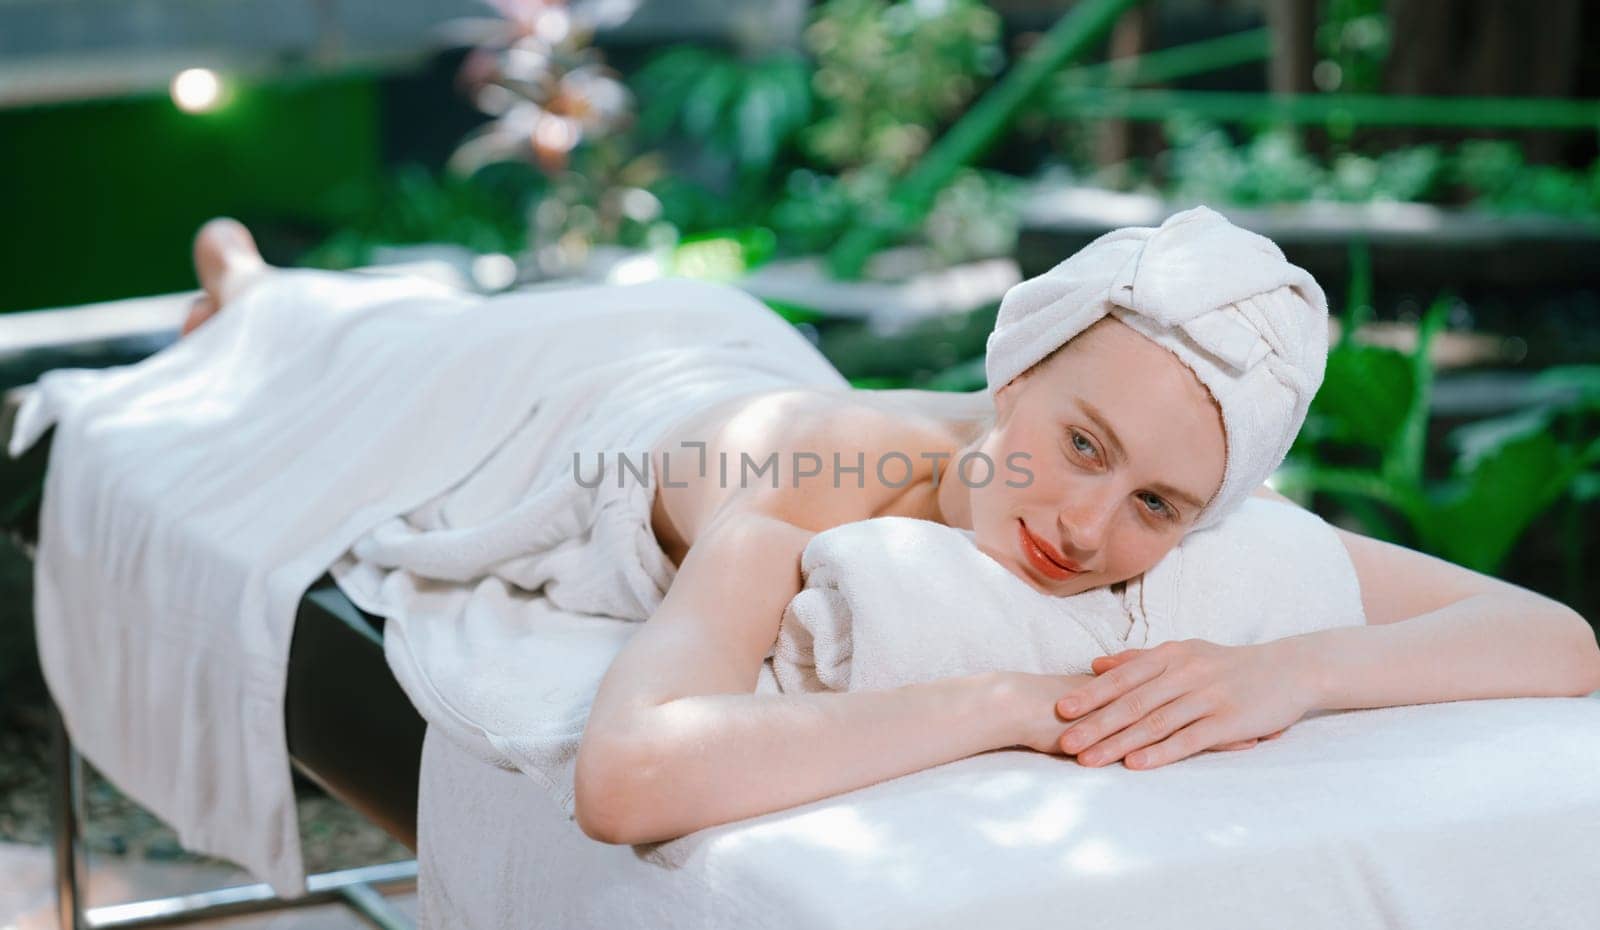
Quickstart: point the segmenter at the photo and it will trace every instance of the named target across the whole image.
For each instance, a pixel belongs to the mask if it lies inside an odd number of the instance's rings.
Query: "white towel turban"
[[[1193,530],[1213,525],[1249,496],[1281,464],[1301,426],[1312,397],[1322,384],[1328,348],[1326,295],[1308,272],[1289,262],[1269,239],[1236,226],[1202,205],[1170,216],[1160,227],[1126,227],[1105,234],[1047,272],[1013,286],[1003,297],[994,329],[987,340],[986,371],[990,395],[1106,315],[1111,315],[1175,354],[1210,391],[1220,407],[1226,435],[1226,464],[1221,488],[1198,516]]]

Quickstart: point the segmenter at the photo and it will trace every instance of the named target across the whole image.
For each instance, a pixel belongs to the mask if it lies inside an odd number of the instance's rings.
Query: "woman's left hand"
[[[1056,708],[1063,718],[1074,721],[1061,737],[1060,749],[1085,765],[1096,766],[1122,760],[1127,768],[1144,769],[1165,765],[1206,750],[1249,748],[1259,739],[1274,738],[1313,708],[1306,676],[1290,651],[1272,643],[1247,646],[1226,646],[1192,638],[1097,658],[1091,666],[1097,677],[1060,700]]]

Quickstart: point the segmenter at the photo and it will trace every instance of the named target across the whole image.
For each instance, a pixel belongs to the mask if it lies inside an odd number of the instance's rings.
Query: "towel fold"
[[[909,517],[885,517],[838,526],[814,536],[801,556],[805,587],[787,606],[773,652],[774,674],[784,691],[841,691],[885,689],[953,676],[1005,670],[1052,674],[1084,674],[1096,656],[1194,637],[1232,646],[1257,643],[1315,630],[1364,623],[1358,582],[1347,552],[1332,528],[1314,514],[1287,504],[1253,497],[1210,531],[1192,533],[1149,572],[1126,583],[1062,597],[1041,593],[974,546],[969,532]]]

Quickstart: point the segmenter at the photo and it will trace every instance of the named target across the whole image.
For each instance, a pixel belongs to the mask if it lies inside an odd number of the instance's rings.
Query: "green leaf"
[[[1536,407],[1489,419],[1479,421],[1459,427],[1450,434],[1450,442],[1457,448],[1459,456],[1455,467],[1462,472],[1468,472],[1477,467],[1480,462],[1508,444],[1522,439],[1531,434],[1547,430],[1552,420],[1548,408]]]
[[[1566,491],[1566,456],[1550,433],[1538,430],[1504,442],[1482,456],[1448,488],[1444,497],[1436,502],[1431,518],[1420,529],[1434,550],[1463,566],[1487,573],[1494,571],[1530,523]]]
[[[924,389],[933,390],[966,392],[982,389],[987,385],[984,357],[979,356],[946,368],[931,377],[920,386]]]
[[[739,161],[748,168],[763,171],[771,164],[778,148],[780,131],[776,124],[782,91],[776,88],[767,76],[758,74],[749,83],[737,102],[734,114],[737,130]]]
[[[900,377],[880,376],[864,376],[847,379],[853,388],[867,390],[892,390],[904,388],[907,384],[906,379]]]
[[[1403,353],[1382,347],[1348,344],[1330,350],[1323,384],[1312,403],[1308,417],[1316,434],[1332,440],[1387,449],[1399,437],[1415,386],[1410,362]]]
[[[717,60],[708,63],[708,71],[695,83],[692,93],[684,103],[683,126],[688,133],[695,138],[703,140],[709,139],[717,129],[724,109],[738,89],[739,75],[736,67],[725,61]]]
[[[816,324],[826,320],[827,314],[819,310],[798,304],[771,298],[763,298],[764,303],[775,313],[792,324]]]
[[[1600,404],[1600,365],[1569,365],[1552,367],[1543,371],[1533,379],[1533,383],[1541,392],[1548,391],[1553,394],[1564,395],[1579,404]]]

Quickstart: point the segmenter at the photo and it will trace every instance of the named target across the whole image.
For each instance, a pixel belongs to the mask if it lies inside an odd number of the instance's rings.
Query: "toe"
[[[189,312],[180,330],[180,338],[189,334],[206,321],[218,311],[218,305],[215,299],[208,294],[204,294],[194,299],[190,306]]]

